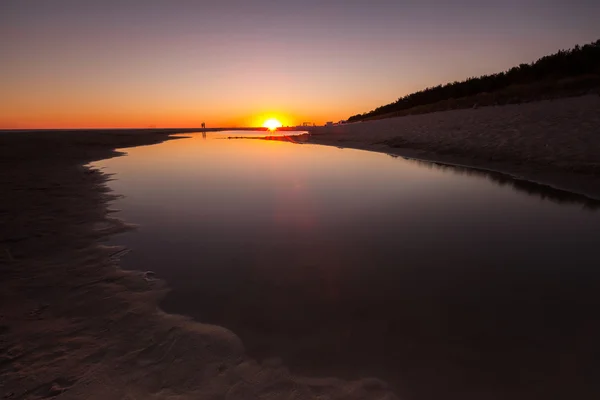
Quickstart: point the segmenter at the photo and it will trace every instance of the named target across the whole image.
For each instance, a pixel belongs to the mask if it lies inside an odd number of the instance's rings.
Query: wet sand
[[[520,104],[448,111],[332,126],[309,128],[311,135],[307,140],[311,143],[377,151],[422,160],[501,172],[519,179],[536,182],[600,200],[600,95],[588,95],[579,97]]]
[[[112,216],[109,203],[119,194],[111,193],[105,184],[111,177],[84,165],[90,162],[121,155],[113,149],[160,143],[177,131],[145,131],[34,132],[0,133],[0,274],[0,398],[32,399],[57,397],[63,399],[176,399],[201,398],[390,399],[395,398],[383,381],[368,378],[352,382],[331,378],[305,378],[293,375],[277,360],[269,360],[260,364],[248,357],[239,338],[225,328],[197,323],[189,318],[163,313],[157,305],[168,291],[167,284],[142,271],[124,271],[118,268],[118,256],[123,249],[101,245],[109,236],[133,228]],[[314,130],[310,142],[360,148],[444,162],[478,166],[526,176],[561,187],[556,176],[563,176],[578,191],[595,195],[597,172],[598,115],[591,113],[600,102],[594,98],[584,97],[553,102],[475,110],[465,110],[402,118],[405,122],[391,121],[387,131],[372,125],[380,122]],[[493,161],[476,147],[487,141],[465,127],[482,124],[493,127],[497,139],[510,130],[489,116],[490,112],[525,114],[533,121],[534,110],[549,114],[553,106],[572,113],[554,117],[553,139],[567,144],[554,150],[546,150],[532,139],[524,140],[532,156],[521,164],[505,159]],[[574,369],[562,374],[558,387],[567,389],[572,397],[586,398],[593,383]],[[457,142],[470,141],[473,157],[459,156],[451,151],[438,150],[453,148],[443,136],[450,122],[459,124],[466,133]],[[408,136],[397,128],[409,125],[424,139],[411,147],[394,147]],[[544,142],[547,122],[541,121],[531,129]],[[491,149],[506,149],[514,138],[503,142],[488,142]],[[578,156],[572,143],[587,143]],[[477,122],[476,112],[491,119]],[[547,398],[551,388],[537,388]],[[444,394],[444,388],[432,388],[432,392]],[[570,136],[560,129],[571,125]],[[572,360],[564,365],[575,365],[582,360]],[[427,138],[434,140],[426,151]],[[455,398],[450,391],[444,398]],[[566,393],[557,391],[558,398]]]
[[[59,398],[64,399],[253,399],[257,398],[332,399],[395,399],[382,381],[371,379],[348,382],[332,378],[318,379],[294,376],[276,359],[259,364],[245,355],[244,346],[235,334],[224,328],[192,322],[189,318],[164,313],[156,306],[169,290],[165,283],[142,271],[124,271],[118,268],[118,256],[123,249],[101,245],[109,236],[133,228],[112,217],[108,205],[118,194],[111,193],[105,184],[111,177],[84,165],[90,162],[120,155],[113,149],[152,144],[171,139],[168,135],[177,131],[145,131],[141,132],[119,131],[0,133],[0,227],[0,387],[0,398],[23,399]]]

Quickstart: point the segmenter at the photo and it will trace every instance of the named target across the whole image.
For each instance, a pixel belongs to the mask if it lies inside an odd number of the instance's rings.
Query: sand
[[[157,305],[168,290],[167,284],[142,271],[124,271],[118,268],[119,248],[102,246],[109,236],[132,228],[111,216],[110,203],[118,194],[111,193],[106,184],[111,177],[85,165],[93,161],[121,155],[114,149],[159,143],[180,130],[0,133],[0,276],[0,398],[5,399],[276,399],[395,399],[385,383],[372,377],[349,383],[335,378],[306,378],[293,375],[278,359],[259,363],[248,357],[238,336],[224,328],[197,323],[186,317],[166,314]],[[600,199],[600,96],[583,97],[508,106],[454,111],[311,129],[310,143],[366,149],[415,158],[494,170]]]
[[[123,222],[111,217],[110,203],[118,194],[111,193],[105,184],[110,177],[85,165],[89,162],[120,155],[115,148],[153,144],[170,139],[167,131],[91,131],[87,132],[56,132],[0,133],[0,140],[0,274],[0,399],[9,399],[317,399],[395,399],[384,382],[374,379],[347,382],[333,378],[314,379],[294,376],[277,360],[269,360],[260,364],[246,356],[240,339],[225,328],[197,323],[187,318],[162,312],[156,305],[169,289],[165,283],[142,271],[124,271],[118,268],[118,253],[124,249],[103,246],[102,242],[111,235],[132,228]]]
[[[324,127],[310,128],[311,137],[307,140],[312,143],[376,151],[424,160],[501,172],[517,178],[541,183],[600,200],[600,95],[587,95],[580,97],[543,101],[531,103],[448,111]]]

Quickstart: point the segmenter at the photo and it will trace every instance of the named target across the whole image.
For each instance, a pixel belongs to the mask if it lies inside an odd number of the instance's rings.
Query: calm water
[[[495,176],[362,151],[276,141],[223,139],[248,133],[216,133],[126,150],[129,155],[96,163],[117,176],[109,185],[125,198],[115,203],[123,220],[141,225],[138,231],[118,236],[113,240],[134,250],[122,262],[124,268],[154,271],[174,289],[161,306],[169,312],[188,314],[200,321],[228,327],[242,338],[250,355],[258,359],[279,358],[294,372],[315,376],[378,377],[388,382],[402,399],[434,399],[444,392],[465,399],[517,398],[519,394],[594,390],[598,350],[600,290],[600,215],[597,203],[563,192]]]

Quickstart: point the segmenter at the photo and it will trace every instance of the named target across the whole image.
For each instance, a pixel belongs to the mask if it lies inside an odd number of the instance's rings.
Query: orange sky
[[[594,41],[600,37],[600,2],[589,0],[562,2],[506,0],[502,3],[468,0],[452,5],[446,0],[391,2],[387,0],[351,1],[344,0],[281,2],[266,0],[228,0],[223,2],[138,0],[89,2],[66,0],[1,0],[0,5],[0,95],[0,129],[104,127],[198,127],[203,121],[210,127],[262,125],[267,118],[279,118],[284,125],[341,120],[388,103],[408,93],[445,82],[500,71],[573,45]]]

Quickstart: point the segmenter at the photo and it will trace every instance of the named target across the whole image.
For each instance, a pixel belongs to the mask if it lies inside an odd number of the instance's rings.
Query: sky
[[[553,52],[600,39],[600,1],[594,0],[303,0],[113,0],[93,1],[71,0],[0,0],[0,129],[104,127],[198,127],[204,121],[208,127],[260,126],[267,118],[278,118],[284,125],[341,120],[391,102],[404,95],[426,87],[508,69],[516,64],[530,62]]]

